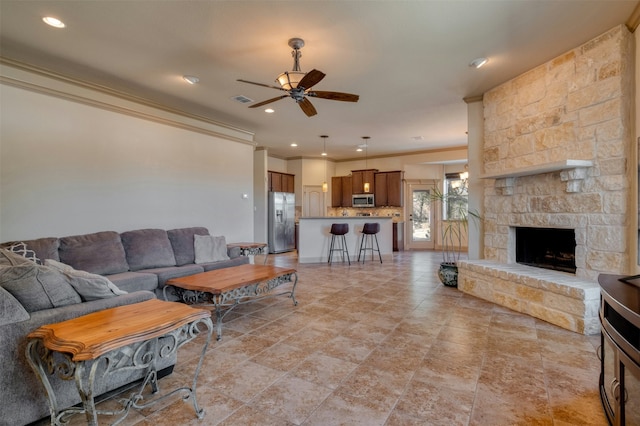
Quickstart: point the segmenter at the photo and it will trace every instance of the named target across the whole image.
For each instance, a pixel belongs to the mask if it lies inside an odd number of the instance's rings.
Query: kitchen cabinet
[[[402,178],[403,171],[390,171],[388,172],[380,172],[376,173],[374,178],[375,182],[375,203],[376,207],[383,207],[387,206],[402,207],[403,205]]]
[[[351,194],[374,193],[375,187],[374,175],[379,170],[375,169],[365,169],[363,170],[352,170],[352,175]],[[364,182],[369,182],[370,186],[368,193],[364,191]]]
[[[288,174],[281,174],[282,184],[282,192],[294,193],[295,192],[294,179],[294,175]]]
[[[352,185],[352,176],[334,176],[331,180],[331,207],[351,207],[352,205],[351,189]]]
[[[601,345],[599,350],[601,363],[601,369],[599,381],[600,395],[605,413],[611,425],[640,425],[640,287],[621,281],[624,277],[619,275],[601,274],[598,278],[601,288],[600,318],[601,326]]]
[[[294,181],[295,175],[280,172],[268,171],[268,190],[271,192],[282,192],[295,193],[295,188]]]

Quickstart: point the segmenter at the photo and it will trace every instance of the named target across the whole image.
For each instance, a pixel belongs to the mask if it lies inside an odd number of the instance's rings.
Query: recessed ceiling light
[[[190,75],[185,75],[181,78],[183,78],[183,80],[192,85],[196,84],[200,81],[198,77]]]
[[[477,69],[481,67],[487,63],[489,59],[482,57],[472,60],[469,64],[469,66]]]
[[[266,110],[265,108],[265,112],[270,114],[275,112],[275,110],[271,108],[267,108]]]
[[[364,150],[361,148],[357,148],[357,150],[355,151],[360,152]]]
[[[43,21],[47,24],[53,27],[58,28],[65,28],[66,26],[63,22],[56,18],[52,17],[42,17]]]
[[[297,143],[291,143],[290,146],[293,147],[297,147],[298,146]]]
[[[325,156],[327,156],[327,154],[328,153],[324,152],[320,155]]]

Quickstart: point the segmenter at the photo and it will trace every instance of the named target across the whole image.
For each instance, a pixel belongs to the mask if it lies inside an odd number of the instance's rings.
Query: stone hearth
[[[596,282],[577,278],[571,274],[516,264],[507,264],[483,260],[459,261],[459,289],[464,292],[519,312],[524,313],[572,331],[584,334],[595,334],[599,332],[599,323],[598,314],[600,290]]]

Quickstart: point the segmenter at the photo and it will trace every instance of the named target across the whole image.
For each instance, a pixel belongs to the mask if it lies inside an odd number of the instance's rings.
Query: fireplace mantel
[[[587,169],[593,166],[593,162],[588,160],[575,160],[570,159],[561,161],[531,166],[505,171],[483,174],[478,177],[481,179],[496,179],[495,186],[502,195],[511,195],[513,192],[513,187],[515,178],[527,176],[531,176],[560,171],[562,181],[567,183],[566,192],[580,192],[582,187],[582,182],[587,176]]]
[[[572,169],[581,168],[585,168],[593,166],[593,162],[588,160],[570,160],[561,161],[537,165],[516,169],[509,171],[504,171],[480,175],[480,179],[495,179],[528,176]]]

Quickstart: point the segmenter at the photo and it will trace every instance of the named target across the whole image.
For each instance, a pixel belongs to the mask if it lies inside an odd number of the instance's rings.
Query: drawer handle
[[[611,392],[615,400],[619,402],[620,400],[619,387],[620,387],[619,383],[615,377],[612,381],[610,386]]]

